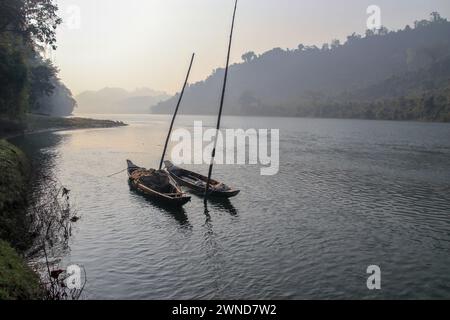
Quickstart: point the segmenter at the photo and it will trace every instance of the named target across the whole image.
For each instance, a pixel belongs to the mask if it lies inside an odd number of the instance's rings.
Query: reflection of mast
[[[167,137],[165,143],[164,147],[159,166],[159,170],[161,170],[165,155],[170,137],[174,122],[181,102],[189,76],[193,62],[195,54],[193,52],[191,59],[189,67],[184,84],[177,103],[171,122]]]
[[[205,192],[204,201],[206,202],[207,200],[209,185],[212,173],[213,164],[215,156],[216,149],[217,143],[217,137],[219,132],[222,112],[223,108],[224,98],[228,73],[230,55],[232,40],[234,25],[236,10],[238,1],[236,0],[234,8],[231,29],[228,50],[226,65],[223,85],[220,103],[219,113],[218,115],[214,145],[211,156],[211,160],[208,173],[208,177],[207,182],[205,188]]]
[[[226,272],[227,260],[225,253],[226,252],[222,245],[221,241],[217,239],[217,235],[214,231],[213,221],[208,209],[208,203],[205,203],[204,211],[205,217],[205,221],[203,225],[203,246],[205,254],[205,262],[207,263],[207,267],[209,271],[210,282],[209,286],[215,292],[220,295],[224,290],[234,282],[233,278],[223,277]]]

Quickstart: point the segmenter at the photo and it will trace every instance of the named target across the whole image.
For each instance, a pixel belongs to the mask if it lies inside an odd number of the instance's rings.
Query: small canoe
[[[145,169],[134,164],[129,160],[127,160],[127,170],[131,186],[145,195],[150,197],[155,200],[168,204],[178,206],[182,206],[191,200],[191,197],[185,194],[174,180],[165,170]]]
[[[204,195],[206,185],[207,181],[207,177],[191,171],[180,168],[176,166],[170,161],[164,160],[165,168],[179,185],[184,186],[190,189],[197,194]],[[224,198],[230,198],[236,196],[241,191],[228,186],[218,181],[211,179],[210,181],[208,197],[209,196]]]

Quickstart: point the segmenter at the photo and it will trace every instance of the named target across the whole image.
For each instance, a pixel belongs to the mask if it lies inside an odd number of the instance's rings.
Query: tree
[[[18,24],[20,14],[23,5],[23,1],[17,0],[2,0],[0,3],[0,32],[2,33],[6,31],[9,26],[13,25]]]
[[[381,26],[377,31],[377,34],[383,36],[388,34],[389,32],[389,31],[385,26]]]
[[[51,95],[47,95],[45,94],[40,96],[34,106],[33,112],[50,115],[61,116],[66,116],[71,114],[76,106],[76,102],[72,95],[71,91],[57,78],[53,78],[51,83],[54,88]]]
[[[442,18],[440,14],[437,12],[433,12],[429,15],[431,16],[431,21],[436,23],[437,22],[442,22],[447,20],[443,18]]]
[[[30,63],[31,64],[30,71],[30,91],[29,95],[30,101],[30,106],[32,110],[36,110],[40,108],[39,103],[39,99],[45,96],[49,96],[53,94],[55,87],[54,83],[56,80],[58,71],[49,60],[42,61],[41,57],[37,54]]]
[[[422,55],[426,56],[430,60],[432,64],[436,63],[438,60],[447,56],[448,56],[448,52],[449,48],[448,44],[438,43],[431,46],[422,47],[418,50]]]
[[[365,33],[366,38],[371,37],[375,35],[375,32],[373,30],[369,29],[367,29]]]
[[[55,97],[71,99],[71,94],[69,90],[65,90],[57,77],[58,70],[54,67],[50,61],[45,61],[39,53],[45,45],[56,49],[56,29],[62,21],[57,15],[58,8],[54,0],[0,0],[0,114],[5,114],[11,117],[19,118],[27,111],[36,111],[48,107]],[[60,111],[61,103],[54,104],[56,110]],[[74,101],[69,101],[72,106]],[[65,109],[70,110],[70,106]]]
[[[257,58],[256,54],[252,51],[250,51],[242,55],[242,59],[247,63]]]
[[[24,113],[28,106],[28,71],[23,52],[13,47],[8,47],[0,45],[0,115],[5,115],[10,118],[18,118]]]
[[[414,24],[415,28],[420,28],[429,26],[431,23],[430,21],[426,20],[422,20],[420,21],[415,21]]]
[[[21,36],[26,41],[49,45],[56,50],[56,29],[63,20],[57,16],[58,7],[53,0],[3,0],[0,4],[0,34],[8,32],[14,33]]]
[[[309,52],[313,52],[321,50],[316,46],[314,45],[312,46],[307,46],[305,49],[305,51]]]
[[[331,49],[335,49],[339,47],[340,47],[340,41],[338,39],[334,39],[333,41],[332,39],[331,45]]]
[[[353,33],[349,36],[347,38],[347,42],[350,43],[356,40],[362,39],[361,38],[361,36],[357,34],[355,32]]]

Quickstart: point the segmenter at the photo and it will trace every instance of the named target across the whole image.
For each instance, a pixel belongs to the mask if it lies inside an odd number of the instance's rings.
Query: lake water
[[[163,299],[180,299],[249,298],[253,299],[450,298],[450,125],[431,123],[281,118],[224,117],[223,128],[280,128],[280,170],[276,176],[261,176],[259,165],[227,165],[214,167],[214,177],[239,188],[242,192],[228,203],[209,202],[207,216],[202,200],[196,196],[181,210],[172,210],[158,206],[129,189],[126,172],[112,177],[106,176],[125,168],[125,159],[130,159],[143,166],[157,167],[170,116],[149,115],[103,115],[95,117],[126,121],[129,127],[72,131],[31,135],[14,141],[23,147],[64,185],[71,190],[72,200],[81,218],[75,225],[69,251],[63,258],[62,265],[77,264],[85,266],[88,278],[86,298]],[[371,292],[366,286],[368,265],[378,265],[381,269],[381,290]],[[194,120],[203,120],[206,125],[214,124],[215,118],[202,116],[183,116],[177,119],[177,127],[192,128]],[[189,167],[207,173],[207,165]]]

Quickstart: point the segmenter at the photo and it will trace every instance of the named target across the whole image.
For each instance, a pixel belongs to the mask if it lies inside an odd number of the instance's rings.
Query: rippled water
[[[180,211],[164,209],[129,190],[125,173],[112,177],[106,176],[124,168],[127,157],[146,167],[157,166],[169,118],[165,116],[116,116],[103,117],[123,120],[131,125],[123,128],[86,130],[33,135],[14,141],[33,153],[37,162],[43,154],[49,160],[42,163],[70,190],[81,219],[76,225],[69,252],[62,262],[84,265],[88,275],[87,298],[161,299],[238,298],[269,299],[288,298],[450,298],[450,125],[428,123],[274,118],[249,118],[225,117],[224,128],[280,128],[280,172],[274,176],[260,176],[259,166],[215,166],[214,176],[241,189],[241,194],[227,203],[208,203],[209,216],[205,214],[203,202],[196,196]],[[373,264],[380,265],[382,274],[382,290],[370,292],[366,286],[366,267]],[[178,126],[190,128],[196,118],[212,124],[215,118],[184,116],[177,120]],[[207,173],[207,166],[196,166],[196,170]]]

